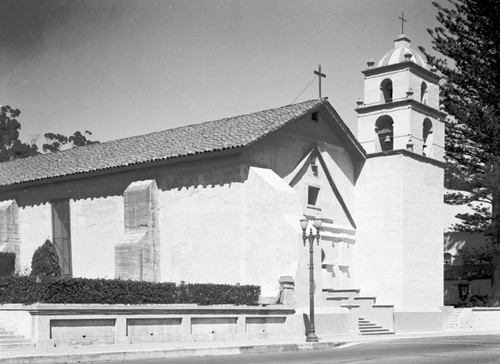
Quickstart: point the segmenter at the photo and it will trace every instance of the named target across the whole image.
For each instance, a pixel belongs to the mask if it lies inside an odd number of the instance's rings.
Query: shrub
[[[41,247],[37,248],[33,255],[32,259],[31,268],[32,268],[31,275],[34,276],[38,276],[57,277],[61,276],[61,269],[59,263],[58,257],[55,246],[51,241],[47,239]]]
[[[30,304],[35,302],[50,303],[121,304],[178,304],[189,303],[203,305],[229,304],[240,305],[257,305],[260,293],[260,287],[250,285],[198,284],[177,285],[173,283],[160,283],[133,281],[77,278],[49,277],[42,276],[39,280],[32,277],[0,277],[0,303],[15,303]]]
[[[0,255],[0,276],[11,276],[14,274],[15,270],[15,262],[16,254],[12,252],[1,252]]]
[[[0,304],[11,303],[17,303],[30,304],[39,301],[41,286],[36,283],[36,277],[18,276],[13,276],[11,277],[0,277]]]
[[[454,306],[459,307],[486,307],[490,306],[490,299],[488,295],[474,295],[470,297],[469,297],[464,300],[462,300],[457,304]]]

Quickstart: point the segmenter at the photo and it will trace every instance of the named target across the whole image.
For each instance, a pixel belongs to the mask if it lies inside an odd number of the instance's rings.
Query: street
[[[313,364],[374,363],[470,363],[500,363],[500,335],[475,335],[473,336],[461,336],[390,340],[356,344],[331,350],[254,354],[248,354],[225,356],[214,356],[164,359],[160,360],[134,361],[134,363],[156,363],[183,364],[210,363],[214,364],[235,363],[241,364],[248,363],[309,363]]]

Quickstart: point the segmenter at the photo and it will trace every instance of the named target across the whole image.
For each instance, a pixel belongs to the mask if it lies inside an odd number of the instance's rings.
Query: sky
[[[76,131],[91,130],[93,140],[105,141],[136,135],[278,107],[319,97],[317,81],[310,83],[319,64],[327,77],[322,82],[322,96],[326,96],[348,126],[356,132],[356,100],[363,95],[363,76],[361,72],[369,59],[378,60],[394,46],[393,40],[401,33],[401,12],[406,19],[404,33],[411,39],[413,47],[422,46],[431,51],[431,40],[426,29],[437,27],[436,10],[429,0],[216,0],[118,0],[96,1],[68,0],[0,0],[0,104],[20,109],[21,137],[22,141],[38,140],[38,145],[44,142],[43,133],[51,132],[69,135]]]

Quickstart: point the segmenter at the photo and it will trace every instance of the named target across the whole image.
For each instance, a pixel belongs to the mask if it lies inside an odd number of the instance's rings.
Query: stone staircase
[[[376,297],[366,296],[360,296],[360,289],[344,289],[340,290],[330,289],[323,289],[323,297],[328,305],[336,307],[348,308],[351,313],[351,332],[362,335],[379,335],[394,334],[393,313],[393,305],[376,305]]]
[[[445,325],[445,330],[454,330],[459,329],[459,325],[460,319],[465,309],[466,308],[454,308],[451,316],[448,320]]]
[[[13,349],[31,349],[35,347],[35,344],[30,341],[23,336],[19,335],[15,335],[14,332],[8,331],[4,328],[0,326],[0,351],[4,350]]]
[[[359,330],[361,335],[375,335],[394,334],[394,331],[391,331],[388,329],[371,322],[360,317],[359,319],[358,317],[358,324]]]

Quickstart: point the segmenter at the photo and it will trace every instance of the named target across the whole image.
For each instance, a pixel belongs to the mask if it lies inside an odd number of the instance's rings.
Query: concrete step
[[[444,327],[446,329],[456,329],[459,327],[460,319],[464,311],[464,308],[455,308],[451,316],[446,323]]]
[[[389,329],[385,329],[380,326],[378,326],[371,329],[361,329],[359,330],[362,334],[368,332],[384,332],[389,331]]]
[[[340,296],[338,297],[326,297],[326,300],[329,306],[338,307],[339,307],[347,302],[349,298],[348,296]]]
[[[2,331],[4,332],[0,332],[0,337],[13,335],[15,333],[11,331]]]
[[[323,289],[323,293],[327,298],[332,297],[346,297],[351,298],[358,297],[360,292],[360,289],[346,289],[340,290],[332,289],[326,288],[328,289]]]
[[[373,323],[359,323],[358,327],[361,329],[362,328],[369,328],[380,327]]]
[[[393,331],[379,331],[375,332],[366,332],[360,334],[362,335],[382,335],[395,334],[395,332]]]
[[[394,334],[394,332],[389,330],[369,321],[362,317],[358,318],[358,328],[361,336],[362,335],[377,335],[390,334]]]
[[[30,342],[31,341],[27,341],[24,343],[20,343],[4,344],[0,344],[0,351],[7,350],[33,349],[35,348],[35,344]]]
[[[25,337],[21,335],[9,335],[7,336],[0,336],[0,343],[5,341],[12,340],[21,339],[25,339]]]
[[[0,340],[0,345],[11,344],[26,343],[30,343],[30,340],[25,339],[22,335],[20,338],[14,338],[4,339]]]

